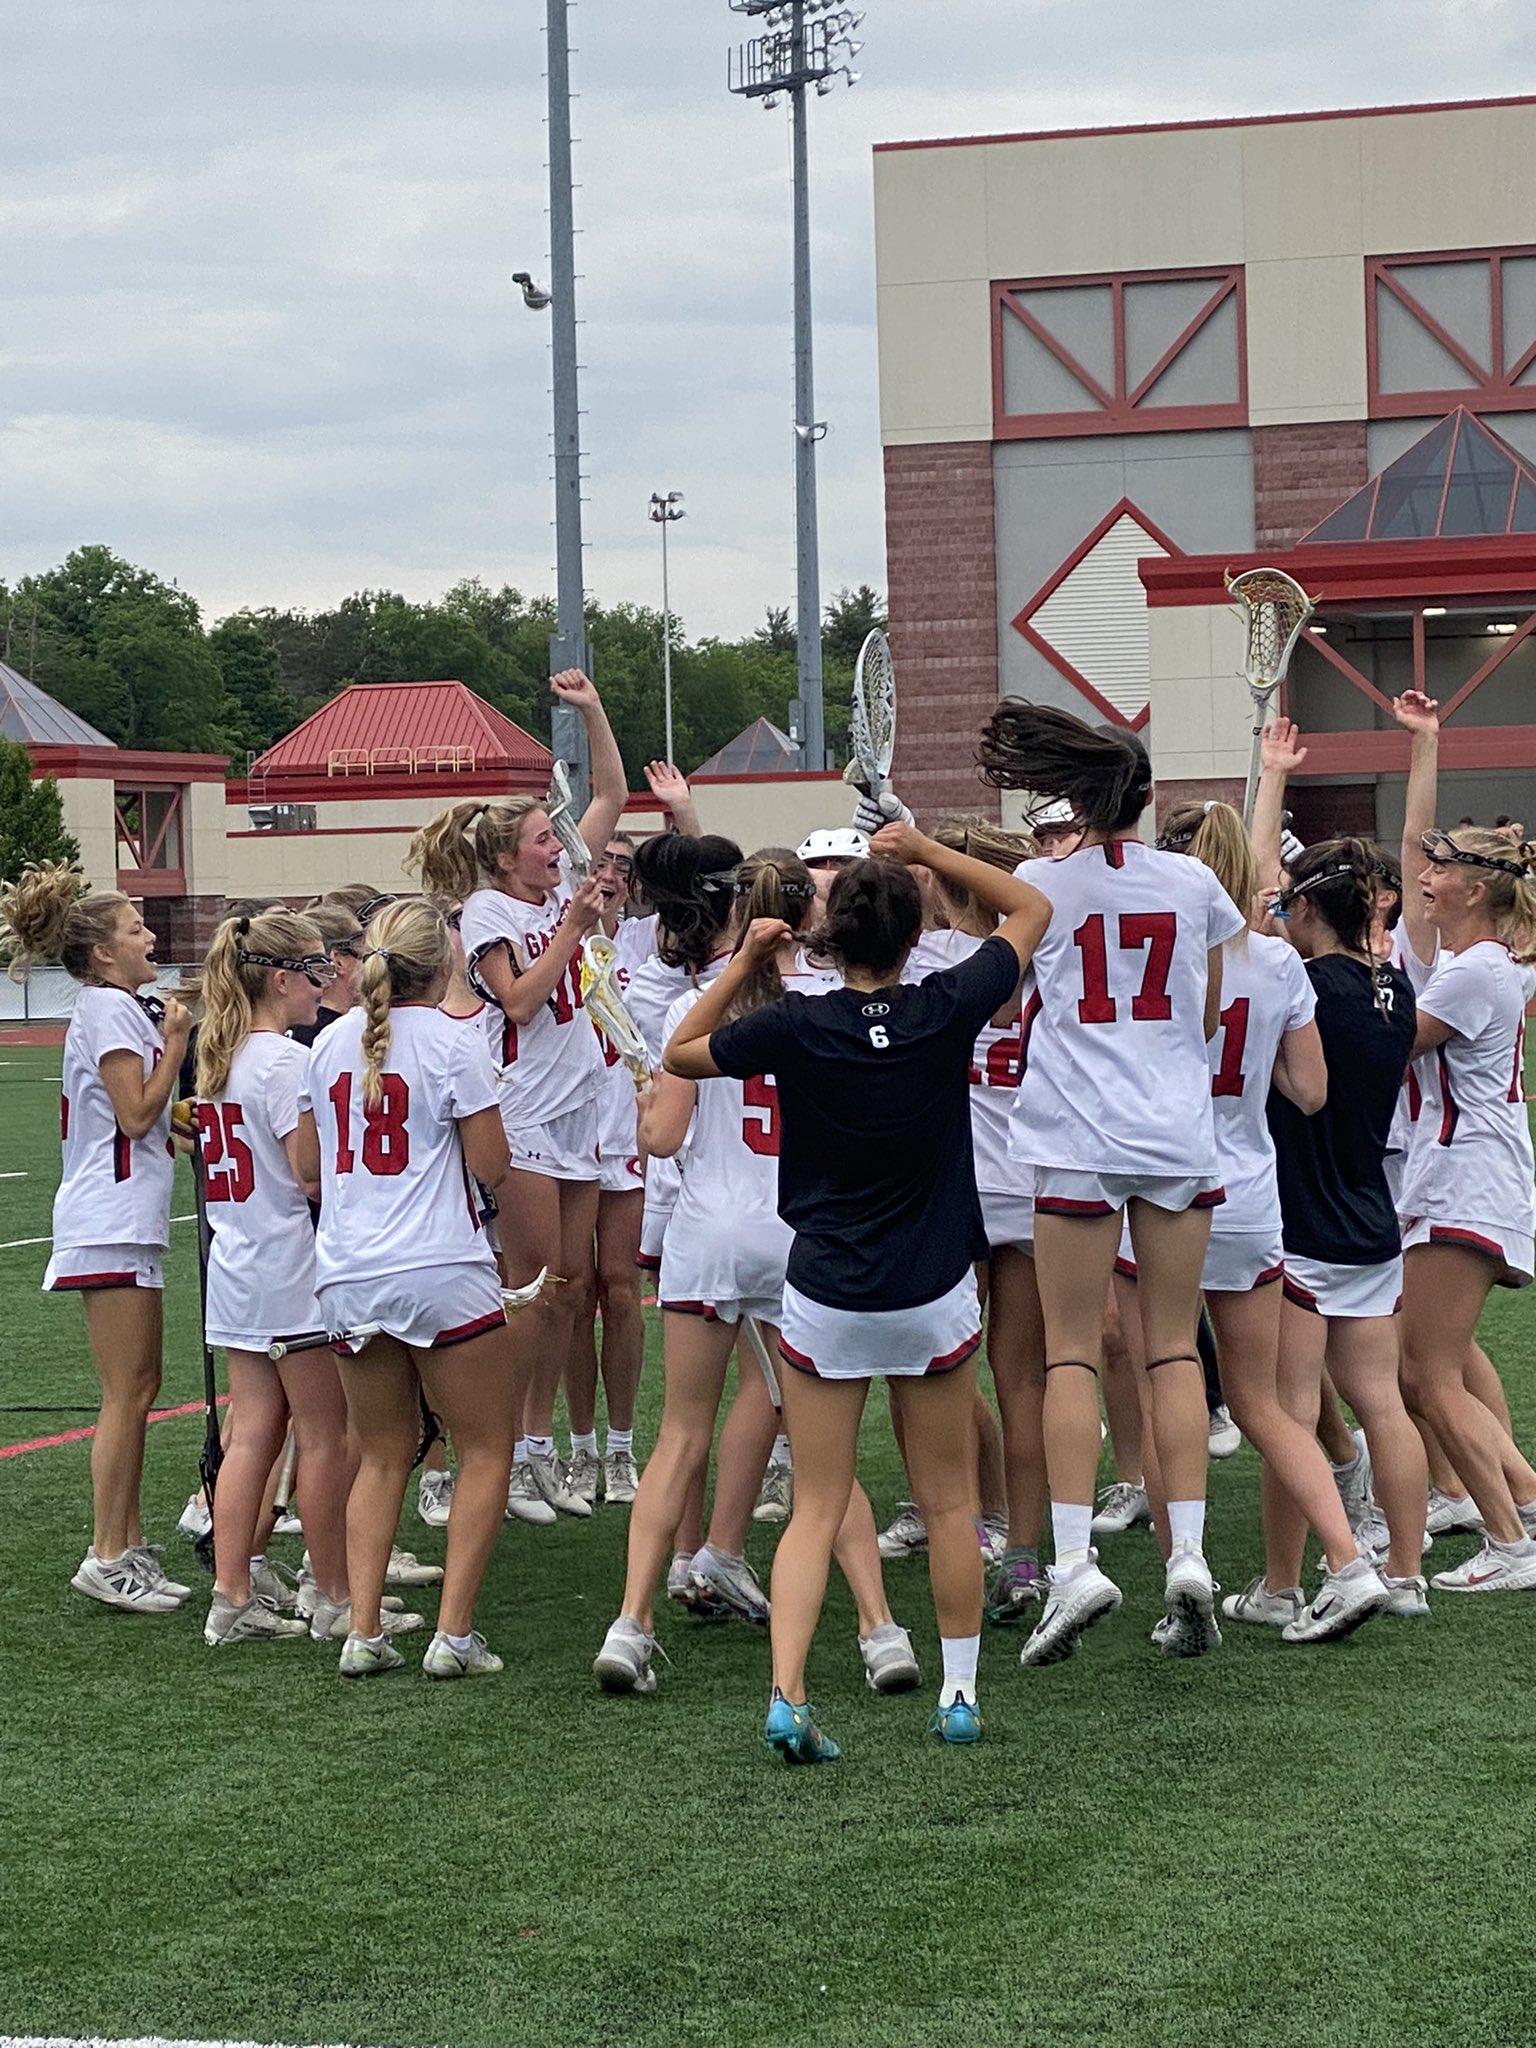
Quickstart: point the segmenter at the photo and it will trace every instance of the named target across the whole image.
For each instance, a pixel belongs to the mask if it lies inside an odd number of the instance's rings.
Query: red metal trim
[[[1501,636],[1500,643],[1493,653],[1455,693],[1440,713],[1442,726],[1483,683],[1536,628],[1536,611],[1532,611],[1513,635]]]
[[[1406,773],[1409,765],[1410,739],[1400,728],[1325,733],[1307,732],[1308,762],[1297,781],[1308,782],[1319,777]],[[1506,770],[1536,768],[1536,726],[1463,726],[1442,729],[1439,752],[1442,770]]]
[[[1412,650],[1413,682],[1415,691],[1426,695],[1426,643],[1424,611],[1422,606],[1415,606],[1412,618]]]
[[[1523,386],[1517,381],[1536,360],[1536,339],[1511,364],[1505,360],[1503,265],[1507,259],[1536,257],[1536,245],[1509,245],[1480,248],[1414,252],[1366,258],[1366,345],[1369,418],[1417,417],[1462,406],[1473,412],[1536,410],[1536,386]],[[1386,392],[1381,389],[1377,285],[1391,292],[1410,314],[1474,379],[1471,385],[1442,390]],[[1491,365],[1484,368],[1427,310],[1406,286],[1400,273],[1432,262],[1487,266]]]
[[[1396,276],[1390,259],[1367,259],[1376,283],[1389,291],[1421,326],[1468,372],[1475,388],[1487,389],[1493,381],[1494,373],[1491,366],[1482,364],[1467,351],[1423,304],[1409,293]],[[1452,253],[1445,261],[1462,263],[1468,268],[1484,264],[1485,259],[1469,259]]]
[[[184,869],[143,870],[136,869],[117,870],[117,887],[119,892],[132,898],[142,899],[186,896],[187,890]]]
[[[121,749],[112,747],[93,748],[39,745],[28,748],[36,774],[50,774],[61,780],[85,779],[130,780],[141,778],[171,786],[224,781],[230,757]]]
[[[1018,131],[951,138],[922,138],[873,144],[874,154],[892,154],[924,150],[964,148],[1013,143],[1084,139],[1145,134],[1184,133],[1453,112],[1536,106],[1536,95],[1515,95],[1474,99],[1304,111],[1289,113],[1030,131]]]
[[[1459,407],[1454,417],[1451,446],[1447,453],[1444,478],[1435,521],[1436,536],[1443,535],[1443,522],[1449,488],[1461,436],[1464,418],[1469,416]],[[1518,490],[1518,470],[1515,475],[1513,489]],[[1376,499],[1373,495],[1372,511],[1376,510]],[[1508,515],[1506,515],[1505,531],[1508,527]]]
[[[1145,558],[1138,567],[1150,606],[1229,603],[1223,573],[1261,566],[1282,567],[1313,594],[1334,604],[1402,599],[1438,602],[1448,598],[1536,595],[1536,549],[1529,535],[1316,544],[1281,552]]]
[[[798,772],[777,772],[724,776],[694,776],[689,778],[691,785],[717,787],[744,785],[791,783],[842,782],[841,772],[824,771]]]
[[[995,440],[1041,439],[1094,434],[1203,429],[1248,425],[1245,274],[1241,265],[1227,265],[1074,275],[995,281],[992,286],[992,373]],[[1208,281],[1218,289],[1134,390],[1128,391],[1124,296],[1129,285]],[[1236,401],[1160,406],[1141,402],[1229,297],[1235,297],[1237,313],[1236,359],[1238,394]],[[1015,293],[1109,288],[1114,369],[1113,395],[1016,299]],[[1094,409],[1012,414],[1005,409],[1002,320],[1015,317],[1099,403]]]
[[[151,869],[173,823],[180,829],[182,822],[183,793],[180,788],[170,792],[171,799],[154,840],[149,846],[143,864],[146,869]],[[141,820],[143,815],[143,798],[152,792],[145,790],[140,794]]]
[[[457,773],[337,777],[315,774],[257,776],[256,788],[264,793],[252,796],[250,783],[242,778],[226,783],[226,801],[267,805],[286,802],[317,804],[407,802],[428,805],[434,810],[465,797],[491,797],[546,792],[549,771],[500,770]]]
[[[1089,680],[1034,629],[1030,620],[1121,517],[1130,515],[1156,544],[1167,549],[1172,557],[1180,554],[1177,544],[1128,497],[1123,496],[1079,542],[1043,586],[1039,588],[1010,623],[1026,641],[1048,660],[1073,687],[1082,692],[1106,720],[1138,732],[1144,727],[1150,714],[1150,700],[1134,720],[1129,720],[1097,690]]]

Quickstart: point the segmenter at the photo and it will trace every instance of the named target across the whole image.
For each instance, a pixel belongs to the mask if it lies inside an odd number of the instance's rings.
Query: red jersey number
[[[1219,1015],[1222,1034],[1222,1050],[1219,1068],[1212,1080],[1211,1093],[1213,1098],[1242,1097],[1244,1086],[1243,1064],[1249,1023],[1250,1003],[1249,998],[1237,998]]]
[[[1166,912],[1124,913],[1118,917],[1118,947],[1125,951],[1146,950],[1147,956],[1141,987],[1130,1003],[1133,1021],[1168,1021],[1173,1013],[1167,986],[1177,934],[1177,915]],[[1118,1003],[1109,993],[1107,945],[1104,914],[1096,912],[1072,934],[1082,956],[1083,994],[1077,1005],[1079,1021],[1084,1024],[1113,1024],[1119,1016]]]
[[[1023,1062],[1023,1021],[1022,1013],[1009,1024],[1004,1034],[992,1042],[986,1053],[984,1067],[973,1059],[969,1075],[971,1086],[1001,1089],[1017,1089],[1020,1084]]]
[[[573,957],[555,985],[551,998],[557,1025],[570,1025],[583,1006],[580,959],[578,955]]]
[[[774,1082],[766,1076],[752,1076],[743,1081],[743,1100],[746,1112],[743,1119],[742,1138],[749,1150],[760,1156],[778,1158],[780,1151],[780,1133],[778,1099]]]
[[[362,1153],[363,1169],[376,1177],[394,1177],[404,1172],[409,1162],[409,1085],[400,1075],[385,1072],[380,1078],[381,1094],[377,1104],[365,1108]],[[342,1073],[327,1092],[336,1115],[337,1133],[335,1172],[339,1177],[353,1172],[357,1159],[350,1143],[352,1074]]]
[[[199,1144],[204,1176],[205,1199],[209,1202],[246,1202],[254,1192],[254,1159],[247,1140],[240,1134],[243,1126],[243,1107],[236,1103],[197,1102],[194,1112],[199,1134]]]

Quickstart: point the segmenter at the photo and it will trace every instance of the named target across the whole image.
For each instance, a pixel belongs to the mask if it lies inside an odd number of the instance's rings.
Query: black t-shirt
[[[1409,982],[1397,969],[1381,969],[1387,987],[1380,1008],[1373,990],[1371,970],[1358,960],[1334,953],[1309,962],[1307,970],[1317,996],[1316,1021],[1328,1066],[1328,1097],[1323,1109],[1309,1118],[1276,1089],[1268,1094],[1267,1117],[1276,1146],[1284,1248],[1298,1257],[1347,1266],[1376,1264],[1395,1258],[1401,1249],[1399,1229],[1383,1166],[1389,1128],[1416,1032],[1416,1004]]]
[[[740,1078],[770,1073],[776,1081],[781,1114],[778,1212],[796,1233],[788,1262],[789,1283],[812,1300],[841,1309],[888,1311],[918,1306],[946,1294],[987,1251],[973,1164],[968,1077],[974,1039],[982,1024],[1007,1002],[1019,982],[1019,959],[1008,942],[993,937],[964,962],[913,984],[867,993],[845,988],[815,997],[794,994],[719,1029],[710,1037],[710,1052],[721,1073]]]
[[[329,1008],[322,1002],[318,1007],[316,1020],[313,1025],[296,1024],[289,1027],[288,1036],[311,1049],[321,1034],[347,1013]]]

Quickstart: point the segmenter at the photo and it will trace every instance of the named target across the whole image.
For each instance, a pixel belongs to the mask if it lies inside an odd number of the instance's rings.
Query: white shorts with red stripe
[[[835,1308],[811,1300],[785,1284],[780,1347],[785,1363],[807,1374],[828,1379],[861,1379],[922,1376],[954,1369],[973,1355],[980,1344],[980,1309],[974,1274],[968,1271],[956,1286],[936,1300],[910,1308],[876,1312]]]
[[[1419,1217],[1403,1223],[1403,1251],[1423,1245],[1450,1245],[1477,1252],[1495,1261],[1499,1269],[1493,1284],[1517,1289],[1530,1285],[1533,1277],[1533,1240],[1529,1234],[1486,1223],[1454,1223]]]
[[[1215,1208],[1226,1199],[1220,1175],[1182,1177],[1095,1173],[1043,1165],[1036,1170],[1035,1212],[1039,1214],[1097,1218],[1120,1212],[1134,1198],[1172,1212],[1181,1212],[1192,1207]]]
[[[1286,1301],[1326,1318],[1361,1319],[1393,1316],[1401,1305],[1403,1268],[1401,1256],[1374,1265],[1349,1265],[1309,1260],[1286,1253],[1283,1280]]]
[[[568,1182],[599,1182],[601,1178],[598,1133],[598,1107],[595,1099],[539,1126],[506,1126],[512,1165],[516,1169]]]
[[[365,1355],[366,1335],[386,1334],[417,1350],[445,1348],[505,1326],[505,1311],[497,1269],[489,1255],[485,1259],[401,1272],[385,1277],[331,1283],[318,1288],[319,1303],[326,1327],[338,1351]]]
[[[139,1244],[121,1243],[67,1248],[56,1251],[49,1260],[42,1285],[44,1291],[101,1291],[118,1288],[163,1289],[163,1248]]]
[[[1282,1249],[1278,1233],[1233,1231],[1225,1233],[1213,1226],[1202,1269],[1201,1288],[1217,1293],[1247,1293],[1262,1285],[1277,1283],[1283,1278],[1284,1266]],[[1137,1268],[1128,1215],[1122,1225],[1121,1243],[1115,1261],[1115,1273],[1130,1280],[1137,1279]]]
[[[1032,1252],[1034,1237],[1034,1201],[1032,1196],[1015,1193],[980,1190],[979,1195],[988,1244],[994,1250],[1006,1247],[1015,1247]]]
[[[723,1324],[738,1325],[744,1316],[777,1328],[782,1308],[781,1297],[775,1295],[750,1298],[718,1297],[706,1300],[659,1298],[663,1312],[696,1316]]]
[[[604,1193],[625,1193],[644,1194],[644,1174],[638,1155],[602,1154],[600,1158],[599,1167],[600,1190]]]

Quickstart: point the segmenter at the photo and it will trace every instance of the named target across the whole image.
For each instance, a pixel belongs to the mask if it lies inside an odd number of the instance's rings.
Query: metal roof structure
[[[0,736],[32,746],[59,746],[81,748],[115,748],[116,743],[9,666],[0,661]]]
[[[290,779],[510,774],[543,789],[551,771],[550,750],[458,680],[353,683],[251,763],[252,782]]]
[[[765,717],[760,717],[694,770],[693,777],[730,776],[791,773],[796,770],[800,751],[795,741]]]
[[[1468,539],[1536,533],[1536,467],[1465,407],[1458,407],[1301,538],[1299,546],[1345,542],[1381,542],[1436,539]]]

